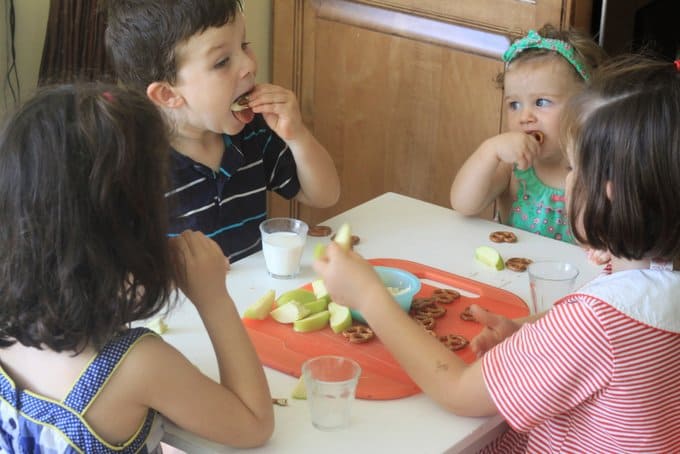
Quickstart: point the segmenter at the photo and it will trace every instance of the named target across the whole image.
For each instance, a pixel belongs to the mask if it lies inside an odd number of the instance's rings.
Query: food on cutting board
[[[319,298],[311,291],[304,289],[297,288],[283,293],[276,299],[277,306],[282,306],[292,301],[296,301],[300,303],[308,303]]]
[[[292,323],[305,317],[310,314],[310,310],[298,301],[292,300],[283,305],[278,307],[270,312],[271,317],[276,321],[282,323]]]
[[[306,316],[293,322],[293,327],[294,331],[303,333],[308,332],[321,330],[327,326],[329,321],[330,316],[330,312],[327,310],[322,310],[322,311]]]
[[[348,328],[352,326],[352,319],[351,312],[348,307],[332,302],[328,303],[328,310],[330,314],[330,320],[329,318],[330,326],[332,331],[337,334],[342,332]]]
[[[275,291],[270,289],[261,297],[244,311],[243,317],[246,318],[262,320],[266,318],[270,313],[275,303]]]

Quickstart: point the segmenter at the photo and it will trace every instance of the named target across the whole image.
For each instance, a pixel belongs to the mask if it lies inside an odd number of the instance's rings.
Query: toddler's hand
[[[525,170],[533,165],[533,161],[540,151],[540,145],[537,140],[529,135],[522,132],[507,132],[488,139],[490,144],[495,151],[497,158],[502,161],[511,164],[516,164],[520,170]]]
[[[262,114],[267,124],[275,133],[285,141],[296,140],[303,133],[307,130],[302,120],[297,100],[293,92],[278,86],[270,84],[259,84],[248,96],[248,105],[254,112]]]
[[[221,297],[227,294],[226,285],[226,274],[229,267],[229,263],[218,244],[200,232],[186,230],[178,237],[170,238],[170,243],[175,252],[178,281],[178,286],[197,308],[212,301],[223,301]]]
[[[485,326],[481,332],[471,340],[470,345],[475,354],[480,357],[494,346],[498,344],[518,330],[522,324],[503,316],[489,312],[474,304],[470,308],[471,313],[476,321]]]
[[[326,256],[315,261],[314,268],[321,276],[327,289],[336,303],[356,309],[361,310],[360,305],[378,300],[380,298],[372,296],[387,292],[383,283],[373,268],[373,266],[353,251],[346,252],[332,241],[326,248]]]

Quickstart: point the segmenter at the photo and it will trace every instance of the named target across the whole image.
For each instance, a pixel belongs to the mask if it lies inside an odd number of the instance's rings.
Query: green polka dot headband
[[[522,52],[528,49],[543,49],[556,52],[566,59],[576,70],[585,81],[589,80],[589,75],[584,65],[576,56],[575,50],[571,44],[561,40],[541,37],[535,30],[530,30],[526,36],[516,41],[507,49],[503,55],[503,60],[506,64],[506,66]]]

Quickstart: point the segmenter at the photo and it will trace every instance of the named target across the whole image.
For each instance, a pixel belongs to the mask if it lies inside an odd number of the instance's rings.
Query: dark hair
[[[108,4],[107,28],[105,41],[108,53],[113,62],[117,77],[122,83],[138,90],[145,91],[149,84],[156,81],[175,83],[177,74],[176,47],[181,43],[187,41],[193,36],[203,32],[210,27],[220,27],[232,21],[242,8],[242,0],[110,0]]]
[[[680,197],[680,81],[680,74],[672,63],[639,56],[621,56],[606,64],[594,75],[591,88],[573,98],[565,111],[563,135],[566,143],[574,153],[574,170],[573,193],[568,203],[569,216],[575,238],[596,249],[609,250],[614,256],[630,259],[652,258],[672,261],[680,256],[680,213],[677,208]],[[611,199],[607,195],[607,182],[611,187]],[[582,222],[583,232],[574,227]]]
[[[79,351],[89,344],[99,348],[128,323],[157,313],[168,301],[174,276],[167,236],[167,211],[164,199],[167,175],[167,133],[160,113],[143,95],[108,85],[87,84],[47,87],[40,91],[11,117],[0,134],[0,208],[3,218],[0,234],[0,347],[18,342],[26,346],[62,351]]]
[[[587,72],[591,73],[606,59],[606,53],[590,36],[575,29],[559,30],[550,24],[546,24],[536,32],[543,38],[556,39],[562,41],[571,45],[574,49],[575,54],[579,61],[583,63]],[[514,58],[511,63],[515,64],[549,56],[562,59],[568,64],[567,60],[555,51],[545,49],[531,48],[523,51]],[[499,88],[504,89],[505,70],[497,75],[496,82]],[[569,65],[572,69],[573,76],[580,82],[585,82],[576,69]],[[526,36],[526,33],[512,37],[512,43]]]

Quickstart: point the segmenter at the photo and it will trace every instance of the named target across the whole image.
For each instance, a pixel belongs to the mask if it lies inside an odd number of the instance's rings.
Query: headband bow
[[[526,36],[516,41],[507,49],[503,55],[503,60],[507,65],[522,52],[528,49],[543,49],[556,52],[568,61],[576,70],[581,77],[586,81],[589,79],[589,75],[584,65],[577,57],[574,49],[572,45],[564,41],[556,39],[542,37],[535,30],[530,30]]]

